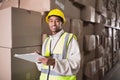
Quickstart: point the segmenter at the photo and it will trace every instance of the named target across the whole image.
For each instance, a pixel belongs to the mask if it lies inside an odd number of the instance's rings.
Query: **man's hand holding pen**
[[[55,64],[55,59],[54,59],[51,57],[47,57],[43,58],[38,58],[38,62],[39,61],[42,63],[46,65],[50,65],[54,66]]]

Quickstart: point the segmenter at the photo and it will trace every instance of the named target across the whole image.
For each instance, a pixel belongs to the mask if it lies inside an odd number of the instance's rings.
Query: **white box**
[[[0,10],[0,38],[1,36],[0,42],[0,46],[5,47],[10,47],[8,48],[17,47],[31,46],[36,45],[41,45],[41,14],[36,12],[29,12],[25,10],[17,8],[10,7],[2,10]]]

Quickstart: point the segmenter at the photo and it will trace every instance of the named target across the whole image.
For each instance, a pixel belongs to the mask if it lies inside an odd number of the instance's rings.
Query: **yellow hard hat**
[[[57,9],[54,9],[50,11],[46,17],[46,21],[48,24],[48,21],[49,17],[53,15],[61,17],[63,19],[63,23],[65,23],[66,20],[64,14],[61,10]]]

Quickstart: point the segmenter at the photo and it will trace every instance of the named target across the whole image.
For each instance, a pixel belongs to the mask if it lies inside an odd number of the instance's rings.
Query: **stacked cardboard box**
[[[86,0],[87,7],[88,5],[93,7],[94,9],[96,6],[96,0]]]
[[[84,74],[86,76],[86,80],[100,80],[99,75],[100,73],[99,72],[104,66],[103,57],[100,57],[98,58],[88,62],[87,64],[86,62]]]
[[[78,6],[83,6],[87,5],[86,2],[86,0],[69,0],[73,3],[76,3],[80,5]]]
[[[104,27],[104,25],[100,23],[96,23],[95,25],[94,23],[94,34],[99,35],[103,35],[105,30]]]
[[[41,32],[41,14],[36,12],[29,12],[25,10],[16,8],[12,8],[10,7],[5,9],[0,11],[0,25],[1,23],[0,29],[1,27],[0,32],[1,32],[0,36],[1,36],[0,42],[0,46],[5,47],[10,47],[8,48],[17,47],[29,46],[33,45],[31,46],[36,45],[41,45],[41,34],[40,36]]]
[[[41,48],[41,14],[37,12],[29,12],[25,10],[22,9],[9,7],[10,8],[8,8],[1,10],[0,11],[0,34],[1,32],[0,37],[1,37],[0,42],[0,55],[1,53],[0,60],[1,66],[0,71],[2,71],[2,73],[0,73],[0,80],[23,80],[38,79],[39,75],[38,75],[39,73],[37,69],[35,64],[30,62],[30,63],[26,61],[14,58],[14,54],[22,54],[34,52],[36,50],[40,50]]]
[[[95,35],[86,35],[85,38],[85,51],[90,51],[95,50],[96,46],[96,44]]]
[[[84,7],[81,11],[81,19],[84,21],[91,22],[95,22],[95,8],[94,8],[90,6],[88,6]]]
[[[79,19],[72,19],[71,22],[71,31],[69,32],[71,32],[77,36],[78,44],[79,42],[81,51],[83,50],[83,45],[82,47],[83,43],[83,39],[82,41],[83,37],[83,22]]]
[[[9,7],[13,7],[22,8],[28,10],[36,11],[41,12],[42,11],[46,11],[50,10],[50,0],[44,0],[46,1],[40,0],[35,0],[37,1],[31,0],[4,0],[0,8],[1,9],[3,9]]]
[[[37,49],[39,50],[41,46],[43,41],[47,36],[47,34],[50,34],[50,31],[46,22],[45,21],[45,16],[47,15],[48,11],[54,8],[58,8],[62,10],[65,14],[67,22],[65,23],[63,28],[65,31],[74,33],[78,37],[78,41],[80,46],[82,59],[81,68],[78,74],[77,75],[77,80],[82,80],[83,69],[85,69],[85,66],[89,64],[93,65],[90,70],[86,71],[85,74],[87,76],[85,80],[98,80],[102,78],[99,76],[104,76],[110,69],[116,62],[119,59],[115,58],[117,57],[117,53],[114,54],[114,50],[115,52],[119,49],[118,44],[117,37],[112,37],[117,35],[111,27],[117,27],[119,28],[120,23],[119,10],[118,5],[120,4],[115,5],[118,7],[114,10],[112,5],[110,5],[112,1],[106,0],[43,0],[3,0],[3,4],[2,2],[0,8],[1,9],[0,14],[0,33],[1,31],[0,37],[1,35],[0,44],[0,52],[2,52],[0,59],[1,62],[3,66],[0,70],[3,72],[2,70],[6,70],[5,72],[0,74],[0,80],[4,80],[8,80],[11,78],[13,80],[27,80],[38,79],[38,76],[36,76],[37,72],[34,66],[34,64],[29,64],[28,62],[22,61],[19,60],[14,58],[13,55],[18,52],[19,54],[24,53],[31,52]],[[26,67],[21,69],[24,69],[22,70],[18,70],[18,65],[22,67],[24,65],[27,64],[31,66],[27,70]],[[5,61],[5,57],[8,58],[9,62],[3,63]],[[92,70],[93,77],[90,77],[90,72],[88,72]],[[101,69],[102,62],[102,58],[103,60],[104,65]],[[97,66],[95,67],[93,63],[94,63],[95,60]],[[8,77],[4,77],[5,73],[7,73]],[[17,8],[7,8],[11,6],[15,7]],[[105,26],[109,26],[111,28],[105,28]],[[9,65],[7,68],[5,67],[8,63]],[[30,69],[34,68],[35,72]],[[10,73],[11,68],[14,69]],[[97,71],[94,75],[94,73],[97,69]],[[83,62],[85,65],[82,65]],[[2,79],[1,79],[1,75],[2,75]],[[25,70],[26,72],[22,71]],[[20,9],[15,9],[18,8]]]
[[[101,15],[99,13],[95,13],[95,23],[100,23],[101,19]]]
[[[9,7],[15,7],[24,9],[32,11],[42,12],[52,10],[50,9],[58,8],[64,11],[64,12],[67,16],[68,17],[76,18],[80,18],[80,10],[73,5],[71,4],[69,0],[43,0],[45,1],[41,0],[35,0],[37,1],[31,0],[6,0],[8,1],[3,1],[3,3],[1,5],[0,9],[3,9]],[[76,13],[76,15],[72,15],[75,13]],[[73,10],[72,12],[70,11]],[[72,14],[69,14],[70,13]]]

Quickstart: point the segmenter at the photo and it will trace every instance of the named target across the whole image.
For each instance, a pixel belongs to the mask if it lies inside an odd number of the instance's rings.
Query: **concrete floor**
[[[105,77],[101,80],[120,80],[120,60],[107,75],[105,75]]]

